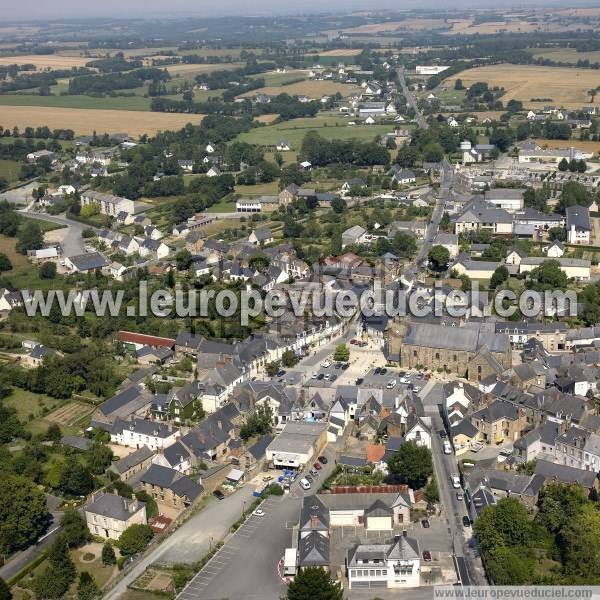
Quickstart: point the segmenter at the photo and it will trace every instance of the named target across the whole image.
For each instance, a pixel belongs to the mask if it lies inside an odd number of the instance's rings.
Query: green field
[[[265,81],[265,86],[284,86],[291,83],[294,83],[307,78],[306,72],[296,71],[284,73],[271,72],[264,73],[254,76],[254,78],[263,78]]]
[[[575,64],[580,60],[588,60],[592,63],[600,62],[600,51],[579,52],[574,48],[533,48],[528,51],[537,58],[544,58],[560,62],[571,63]]]
[[[138,95],[130,97],[117,97],[99,98],[83,95],[51,96],[47,96],[19,94],[9,94],[5,95],[0,95],[0,106],[35,106],[80,109],[100,109],[123,110],[150,111],[150,99],[142,97]]]
[[[344,119],[337,117],[324,117],[318,116],[314,118],[303,118],[257,128],[242,134],[237,138],[241,141],[259,145],[269,146],[276,145],[279,140],[284,139],[290,142],[294,151],[299,148],[306,133],[316,129],[322,137],[331,140],[335,139],[346,140],[354,139],[364,141],[370,141],[388,132],[394,131],[394,124],[368,126],[364,125],[348,126],[349,119]]]
[[[21,166],[21,164],[17,161],[2,159],[0,159],[0,178],[4,178],[10,183],[18,180]]]

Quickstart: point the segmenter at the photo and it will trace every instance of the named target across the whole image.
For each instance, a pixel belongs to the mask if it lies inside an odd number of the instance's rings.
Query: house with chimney
[[[133,524],[147,524],[145,503],[141,502],[136,499],[131,499],[115,494],[101,493],[92,497],[91,501],[84,507],[85,520],[91,535],[107,539],[118,540],[123,532]]]

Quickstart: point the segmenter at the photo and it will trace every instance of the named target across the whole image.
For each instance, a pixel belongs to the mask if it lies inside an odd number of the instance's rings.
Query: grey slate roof
[[[133,501],[116,494],[102,494],[87,505],[84,511],[120,520],[121,521],[126,521],[132,516],[142,509],[146,505],[142,502],[138,501]]]
[[[112,469],[118,473],[121,474],[149,459],[153,456],[153,452],[145,445],[112,464]]]

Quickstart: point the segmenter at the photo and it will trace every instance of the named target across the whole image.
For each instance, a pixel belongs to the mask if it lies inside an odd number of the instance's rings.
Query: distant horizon
[[[400,6],[393,0],[370,0],[367,8],[364,1],[356,0],[332,0],[324,11],[322,2],[315,0],[306,0],[302,5],[302,10],[296,4],[287,9],[278,0],[259,0],[254,3],[252,12],[245,13],[247,6],[246,0],[222,0],[217,8],[210,6],[211,14],[206,14],[206,9],[189,0],[171,0],[169,9],[165,10],[164,3],[157,0],[129,0],[125,12],[122,3],[116,0],[108,0],[83,4],[74,0],[62,0],[51,5],[41,0],[23,0],[19,3],[4,8],[0,24],[39,22],[67,22],[93,19],[152,20],[158,18],[169,18],[174,20],[186,18],[220,18],[234,15],[239,17],[296,16],[305,16],[323,14],[338,14],[364,13],[388,10],[395,14],[407,11],[421,10],[425,11],[452,8],[459,10],[477,9],[481,10],[553,8],[579,8],[600,7],[600,1],[594,0],[571,3],[564,0],[530,1],[500,0],[489,6],[470,0],[443,3],[433,0],[416,1],[409,0]]]

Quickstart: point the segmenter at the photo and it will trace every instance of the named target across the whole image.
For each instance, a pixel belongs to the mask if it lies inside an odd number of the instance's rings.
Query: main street
[[[472,527],[465,528],[462,521],[463,516],[468,516],[464,500],[458,500],[456,496],[457,491],[463,492],[453,488],[450,481],[451,475],[459,473],[457,460],[454,454],[444,455],[441,439],[438,432],[445,428],[440,414],[441,406],[438,402],[438,395],[433,388],[440,385],[432,380],[422,391],[422,396],[425,414],[432,418],[432,454],[434,470],[439,491],[440,503],[448,525],[448,529],[452,542],[453,552],[458,561],[464,561],[469,581],[464,581],[464,573],[462,576],[464,585],[487,585],[482,564],[477,552],[469,546],[472,541]]]
[[[408,265],[403,274],[403,278],[410,287],[425,267],[429,251],[438,233],[440,224],[444,213],[446,203],[450,198],[454,172],[452,166],[445,157],[441,162],[441,182],[434,209],[417,257]],[[427,130],[430,126],[419,109],[417,101],[414,95],[407,85],[403,68],[399,68],[398,75],[401,88],[408,104],[415,111],[415,120],[419,127]]]

